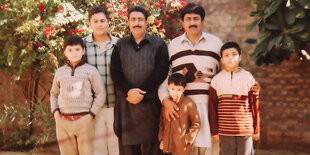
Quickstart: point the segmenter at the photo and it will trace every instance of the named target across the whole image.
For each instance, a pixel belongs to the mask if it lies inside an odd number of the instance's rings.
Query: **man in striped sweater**
[[[168,47],[171,71],[173,73],[177,72],[186,76],[187,84],[184,94],[195,102],[201,121],[201,127],[199,132],[193,145],[193,150],[192,155],[218,154],[219,154],[218,143],[211,146],[211,137],[208,119],[208,102],[209,86],[212,78],[219,71],[219,62],[220,58],[219,54],[222,41],[217,37],[208,33],[202,32],[203,22],[205,15],[205,11],[200,5],[189,3],[183,9],[181,13],[182,22],[185,33],[171,41]],[[174,102],[170,100],[167,87],[167,80],[159,87],[159,96],[163,104],[165,119],[174,119],[178,116],[177,112],[178,108]]]
[[[216,141],[220,141],[221,145],[220,144],[221,151],[223,155],[250,155],[254,154],[253,149],[253,140],[259,140],[259,131],[260,119],[259,106],[258,93],[250,89],[255,85],[255,80],[252,75],[252,74],[239,67],[239,63],[241,59],[241,51],[239,45],[233,42],[228,42],[223,45],[221,49],[221,61],[224,65],[224,69],[213,78],[211,83],[209,97],[209,119],[212,137]]]

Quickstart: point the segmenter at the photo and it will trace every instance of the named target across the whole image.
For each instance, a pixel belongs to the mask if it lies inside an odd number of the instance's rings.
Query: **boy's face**
[[[241,54],[240,56],[237,50],[238,49],[232,48],[228,48],[230,49],[225,49],[222,53],[221,61],[224,65],[225,69],[229,71],[235,71],[238,67],[241,60]]]
[[[94,34],[98,35],[102,35],[107,33],[108,31],[109,26],[109,22],[105,14],[101,12],[99,13],[97,13],[92,15],[90,20],[89,21],[89,27],[93,30]]]
[[[81,45],[68,45],[65,49],[64,53],[67,59],[70,61],[71,65],[75,66],[81,61],[82,57],[85,53],[85,51],[82,47]]]
[[[188,36],[189,35],[193,35],[198,36],[198,35],[200,36],[202,32],[203,22],[200,15],[199,14],[191,13],[187,13],[186,15],[185,13],[184,19],[182,23],[184,29]]]
[[[139,35],[144,35],[146,33],[147,25],[148,25],[144,15],[142,12],[134,11],[129,14],[129,18],[128,22],[129,28],[131,32],[134,36]]]
[[[174,83],[170,83],[168,86],[168,89],[170,97],[174,100],[172,101],[178,102],[179,99],[182,95],[185,90],[185,88],[183,86],[179,85],[175,85]]]

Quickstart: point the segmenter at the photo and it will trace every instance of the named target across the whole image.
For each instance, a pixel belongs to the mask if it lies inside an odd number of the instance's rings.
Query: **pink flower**
[[[60,6],[57,10],[57,12],[63,11],[64,10],[63,6]]]
[[[109,8],[113,8],[114,6],[114,4],[106,4],[106,7]]]
[[[46,9],[45,8],[44,4],[41,3],[38,8],[39,11],[42,12]]]
[[[1,9],[3,12],[6,8],[6,6],[4,5],[3,6],[2,4]]]
[[[148,11],[148,7],[146,6],[145,5],[145,10]]]
[[[140,1],[138,0],[132,0],[133,3],[138,3]]]

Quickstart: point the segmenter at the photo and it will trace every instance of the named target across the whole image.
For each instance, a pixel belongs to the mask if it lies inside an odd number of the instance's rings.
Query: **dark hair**
[[[205,12],[203,7],[197,4],[193,3],[188,3],[181,11],[180,15],[183,22],[184,20],[184,16],[187,14],[193,13],[195,14],[199,14],[201,18],[202,22],[203,21],[205,16]]]
[[[149,15],[149,14],[145,9],[144,7],[140,6],[135,6],[131,7],[128,11],[128,18],[129,20],[130,15],[131,12],[135,12],[134,11],[143,13],[143,14],[145,18],[146,21],[147,19]]]
[[[181,86],[185,87],[186,85],[186,78],[183,74],[177,73],[173,73],[175,74],[170,75],[168,79],[168,85],[173,83],[174,85]]]
[[[220,55],[222,56],[223,51],[227,49],[234,48],[238,51],[239,55],[241,55],[241,49],[239,45],[237,43],[233,42],[227,42],[223,45],[222,46],[220,50]]]
[[[70,35],[65,38],[63,46],[65,50],[67,46],[76,45],[81,45],[83,49],[84,47],[83,40],[77,35]]]
[[[95,7],[91,7],[88,11],[88,18],[90,22],[92,16],[95,14],[100,13],[104,13],[107,19],[110,20],[109,17],[109,15],[107,11],[104,7],[100,6],[93,6]]]

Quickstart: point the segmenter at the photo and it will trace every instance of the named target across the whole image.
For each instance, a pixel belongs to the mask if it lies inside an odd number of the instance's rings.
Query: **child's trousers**
[[[93,153],[93,148],[94,126],[94,120],[91,115],[87,114],[78,119],[73,121],[62,118],[62,116],[58,115],[55,116],[56,126],[56,133],[59,147],[61,155],[92,155]]]
[[[254,155],[253,142],[252,137],[251,135],[243,136],[224,136],[220,135],[220,147],[222,154],[223,155]]]

